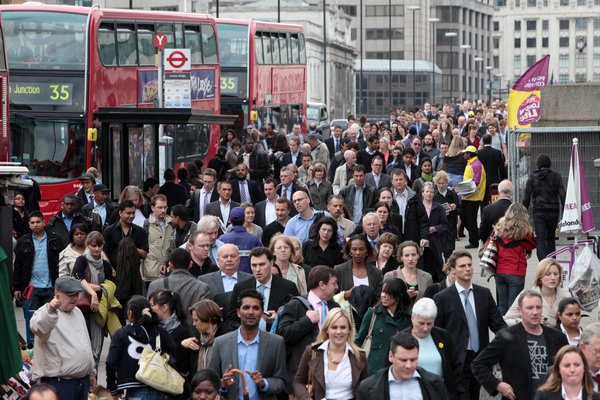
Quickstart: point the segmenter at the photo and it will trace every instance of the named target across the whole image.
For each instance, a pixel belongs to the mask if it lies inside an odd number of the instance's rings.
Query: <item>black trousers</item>
[[[463,223],[469,234],[469,243],[478,247],[479,243],[478,229],[477,222],[477,214],[479,209],[480,201],[475,201],[463,200],[461,204],[462,207],[464,220]]]
[[[464,364],[462,370],[459,375],[457,383],[457,387],[459,394],[459,400],[479,400],[480,396],[480,388],[481,386],[472,373],[471,364],[474,359],[478,354],[471,350],[467,350]]]

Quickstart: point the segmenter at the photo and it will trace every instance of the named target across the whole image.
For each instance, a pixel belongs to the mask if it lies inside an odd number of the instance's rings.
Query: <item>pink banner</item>
[[[581,212],[581,216],[582,232],[585,233],[590,231],[594,229],[595,227],[591,205],[590,203],[584,171],[581,159],[579,152],[578,145],[573,145],[574,149],[577,153],[577,158],[579,165],[574,167],[578,168],[578,172],[580,176],[580,190]]]

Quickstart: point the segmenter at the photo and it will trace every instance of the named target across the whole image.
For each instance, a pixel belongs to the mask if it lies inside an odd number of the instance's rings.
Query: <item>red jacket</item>
[[[530,254],[532,250],[536,248],[537,244],[533,235],[520,240],[505,240],[499,236],[497,239],[498,255],[496,273],[499,274],[507,274],[521,276],[526,276],[527,261],[526,254]]]

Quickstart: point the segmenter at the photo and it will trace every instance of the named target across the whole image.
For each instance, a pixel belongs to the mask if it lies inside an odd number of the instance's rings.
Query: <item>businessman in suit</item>
[[[341,126],[336,126],[333,131],[333,135],[325,141],[329,151],[329,155],[332,160],[334,155],[342,149],[342,133],[343,131]]]
[[[438,309],[435,325],[448,331],[455,346],[460,366],[457,384],[460,399],[479,399],[480,385],[474,377],[471,368],[471,363],[475,358],[489,343],[489,329],[496,333],[507,326],[500,313],[489,289],[482,286],[472,284],[473,267],[470,253],[466,251],[455,251],[448,260],[449,269],[455,274],[456,282],[434,296],[434,300]]]
[[[205,208],[209,203],[217,201],[219,197],[219,193],[215,187],[217,180],[217,174],[215,170],[211,168],[207,168],[203,174],[203,187],[195,190],[195,191],[190,198],[186,206],[188,214],[190,220],[197,223],[202,216],[204,216]]]
[[[368,173],[365,178],[365,184],[373,188],[378,192],[382,188],[391,188],[392,184],[391,177],[383,172],[383,168],[384,160],[381,156],[375,156],[371,162],[371,172]]]
[[[277,218],[275,211],[275,203],[279,196],[278,196],[276,188],[278,183],[272,178],[267,178],[264,182],[263,189],[266,199],[255,204],[255,216],[254,223],[255,223],[264,229],[268,225],[276,220]]]
[[[198,279],[208,285],[210,289],[210,293],[209,298],[217,303],[223,309],[222,315],[227,315],[231,299],[232,290],[236,284],[253,278],[252,274],[249,274],[238,270],[240,260],[239,251],[236,245],[232,244],[224,244],[219,248],[217,260],[221,270],[200,276]]]
[[[298,289],[294,283],[277,275],[272,275],[271,268],[273,266],[274,258],[273,254],[266,247],[256,247],[249,253],[249,261],[254,279],[250,279],[236,284],[233,289],[230,307],[225,324],[227,330],[238,329],[240,322],[237,306],[239,303],[240,294],[246,289],[255,289],[262,293],[265,300],[265,313],[260,322],[260,330],[269,331],[272,323],[275,319],[277,310],[288,301],[288,298],[299,295]]]
[[[248,137],[244,141],[243,145],[244,151],[238,155],[237,164],[244,163],[249,167],[250,178],[256,181],[260,182],[268,176],[270,168],[270,162],[265,152],[256,150],[252,138]]]
[[[504,158],[501,151],[492,147],[492,138],[491,134],[487,133],[482,137],[483,148],[477,152],[478,158],[483,165],[486,175],[486,190],[485,197],[482,204],[486,205],[490,203],[490,195],[489,186],[492,184],[497,184],[502,180],[507,178],[507,173],[504,164]]]
[[[237,165],[236,169],[237,179],[231,179],[230,182],[232,185],[232,194],[231,199],[239,203],[248,202],[252,204],[255,204],[263,199],[264,197],[257,182],[249,179],[248,176],[248,167],[242,163]]]
[[[221,378],[221,395],[228,400],[235,400],[241,398],[243,389],[239,379],[230,369],[239,369],[244,371],[246,388],[250,399],[277,400],[277,395],[283,391],[285,386],[286,364],[284,339],[279,336],[264,332],[259,329],[259,322],[263,319],[264,302],[263,297],[256,289],[250,288],[240,293],[236,309],[241,323],[240,328],[215,339],[211,353],[208,368],[216,372]]]
[[[282,163],[285,167],[290,164],[294,164],[299,168],[302,164],[302,159],[300,149],[300,141],[299,137],[292,136],[289,140],[289,147],[290,151],[283,154]]]
[[[479,236],[480,240],[486,243],[493,230],[493,226],[497,223],[500,218],[504,216],[507,210],[512,203],[513,187],[512,183],[508,180],[502,180],[498,186],[499,194],[499,198],[495,203],[485,206],[481,213],[481,221],[479,229]]]
[[[292,198],[293,194],[298,191],[302,191],[308,194],[308,192],[305,188],[298,184],[293,181],[293,173],[289,167],[283,167],[280,172],[280,179],[281,183],[277,188],[277,195],[280,197],[284,197],[288,199],[293,205]],[[296,207],[292,206],[290,215],[291,217],[295,216],[297,213]]]
[[[229,218],[230,211],[235,207],[239,207],[240,203],[231,200],[232,192],[232,184],[228,181],[220,181],[217,186],[217,190],[219,194],[219,199],[206,205],[205,210],[205,215],[211,215],[217,217],[220,221],[219,235],[224,234],[224,229],[227,225]]]

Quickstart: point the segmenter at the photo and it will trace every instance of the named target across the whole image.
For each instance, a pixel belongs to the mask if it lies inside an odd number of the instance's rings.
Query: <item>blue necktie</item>
[[[326,302],[322,301],[320,303],[322,307],[321,314],[321,328],[323,325],[327,315],[327,306]]]
[[[480,344],[479,342],[478,329],[476,317],[472,307],[469,300],[469,296],[473,289],[469,289],[463,292],[465,297],[464,303],[466,316],[468,325],[471,349],[475,352],[478,352]]]
[[[262,284],[258,286],[258,290],[263,297],[263,301],[265,302],[264,307],[266,311],[267,306],[266,302],[264,298],[264,292],[266,287]],[[261,317],[259,324],[259,329],[266,332],[267,330],[266,322],[262,316]]]

